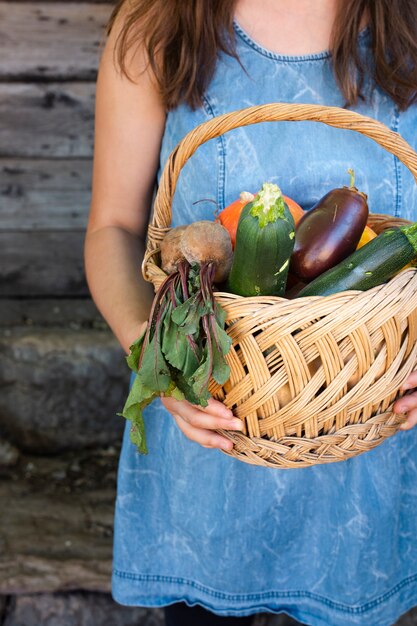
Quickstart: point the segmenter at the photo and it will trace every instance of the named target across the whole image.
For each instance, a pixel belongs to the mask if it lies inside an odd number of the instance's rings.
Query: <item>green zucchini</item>
[[[248,203],[242,210],[238,223],[232,267],[228,278],[228,289],[232,293],[244,296],[275,295],[284,296],[289,266],[289,261],[294,245],[294,220],[278,186],[271,183],[265,183],[252,202]]]
[[[357,250],[337,265],[320,275],[300,291],[296,297],[319,295],[328,295],[348,290],[359,290],[364,291],[387,281],[397,273],[417,255],[417,222],[411,225],[385,231]]]

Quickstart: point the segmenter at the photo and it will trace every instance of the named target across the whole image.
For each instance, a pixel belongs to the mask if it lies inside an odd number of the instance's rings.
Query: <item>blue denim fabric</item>
[[[115,525],[113,595],[118,602],[128,605],[161,606],[182,600],[190,604],[198,603],[221,615],[247,615],[263,611],[284,612],[310,626],[391,626],[404,611],[417,604],[417,429],[400,433],[374,450],[346,462],[295,470],[283,470],[255,467],[187,441],[158,400],[145,410],[149,456],[140,456],[130,442],[127,427],[119,467]],[[256,191],[264,181],[276,181],[286,193],[308,209],[330,189],[348,183],[347,167],[355,168],[357,185],[369,195],[370,210],[417,220],[417,189],[410,173],[397,159],[370,140],[352,131],[341,130],[310,122],[294,123],[280,122],[237,129],[200,147],[181,173],[173,205],[174,225],[213,216],[213,204],[194,202],[209,197],[223,207],[243,190]],[[161,167],[179,140],[194,126],[221,113],[252,105],[275,101],[315,103],[343,106],[343,99],[335,85],[328,53],[299,57],[284,57],[267,51],[255,43],[236,24],[237,50],[246,71],[233,59],[222,55],[202,108],[194,111],[182,105],[168,115],[161,153]],[[401,114],[389,98],[376,89],[367,103],[360,102],[355,109],[381,121],[404,136],[416,148],[417,106]],[[360,52],[366,56],[370,43],[367,31],[360,36]]]

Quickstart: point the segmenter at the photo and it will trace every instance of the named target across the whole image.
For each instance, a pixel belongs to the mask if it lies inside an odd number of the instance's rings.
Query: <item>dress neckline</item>
[[[235,32],[245,43],[264,56],[278,61],[295,63],[299,63],[325,60],[330,58],[331,54],[330,50],[324,50],[320,52],[301,55],[288,55],[277,53],[266,48],[257,42],[242,28],[235,18],[233,24]],[[360,41],[369,34],[369,27],[366,27],[359,32],[358,41]]]

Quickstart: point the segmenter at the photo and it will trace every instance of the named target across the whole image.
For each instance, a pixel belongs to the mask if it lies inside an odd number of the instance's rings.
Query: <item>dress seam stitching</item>
[[[226,150],[225,141],[223,135],[217,136],[218,166],[218,174],[217,197],[218,212],[225,207],[225,182],[226,160]],[[209,117],[214,118],[218,116],[219,114],[206,93],[202,98],[204,109]]]
[[[396,186],[395,212],[394,215],[396,217],[400,217],[401,213],[402,205],[402,177],[400,163],[398,157],[394,155],[394,167]],[[399,120],[400,116],[398,107],[395,107],[394,112],[394,118],[391,127],[391,131],[398,133],[399,124]]]
[[[220,599],[236,601],[263,600],[275,598],[307,598],[325,605],[333,609],[344,613],[355,614],[362,614],[371,610],[377,607],[407,586],[417,581],[417,574],[412,575],[404,579],[384,594],[360,606],[349,606],[314,593],[307,591],[299,590],[276,592],[272,591],[254,594],[229,594],[211,589],[199,583],[183,578],[172,576],[141,574],[126,572],[114,568],[113,573],[120,578],[137,581],[166,583],[186,585],[203,592],[210,596]]]

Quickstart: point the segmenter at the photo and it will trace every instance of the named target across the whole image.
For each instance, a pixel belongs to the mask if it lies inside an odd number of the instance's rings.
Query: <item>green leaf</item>
[[[193,295],[193,296],[189,298],[175,308],[172,312],[171,316],[172,320],[175,324],[179,325],[183,324],[189,313],[191,308],[192,309],[196,308],[196,303],[197,295]]]
[[[218,384],[223,385],[229,379],[230,375],[230,367],[226,362],[223,355],[217,348],[218,347],[213,346],[213,356],[212,377]]]
[[[147,454],[148,452],[146,441],[144,425],[143,418],[139,423],[139,421],[132,425],[130,431],[130,439],[133,444],[137,447],[138,451],[142,454]]]
[[[154,335],[152,340],[145,349],[138,375],[143,385],[153,391],[159,393],[163,393],[168,389],[171,379],[170,372],[162,351],[159,339],[160,331]]]
[[[203,361],[194,373],[194,374],[191,378],[192,390],[193,392],[199,400],[199,404],[203,406],[207,406],[207,400],[211,397],[208,388],[212,367],[212,363],[207,350],[205,350]]]
[[[145,432],[145,427],[143,417],[143,409],[154,400],[159,395],[144,386],[138,376],[136,376],[122,412],[118,414],[126,419],[131,421],[130,440],[137,446],[139,453],[147,454],[147,450]],[[167,396],[171,396],[178,400],[184,400],[184,395],[172,380],[165,394]]]
[[[122,414],[124,417],[124,413],[132,406],[137,404],[141,404],[147,400],[151,400],[158,395],[154,391],[148,388],[143,384],[141,379],[137,376],[136,376],[132,385],[124,406]]]
[[[181,401],[185,399],[185,396],[183,392],[176,386],[175,385],[169,395],[173,397],[175,399]]]
[[[193,294],[199,292],[201,287],[200,282],[200,265],[195,263],[191,265],[189,272],[188,281],[189,294]]]
[[[170,352],[169,356],[167,356],[167,359],[171,365],[182,373],[187,378],[193,375],[199,365],[199,361],[187,340],[186,337],[177,333],[177,334],[181,340],[181,346],[178,347],[178,352]]]
[[[185,399],[189,402],[193,404],[200,405],[199,399],[194,393],[190,384],[190,380],[185,378],[178,370],[173,373],[173,381],[175,382],[178,393],[182,394],[182,398],[175,398],[178,399]],[[176,397],[175,395],[172,397]]]
[[[200,361],[199,360],[191,347],[187,341],[187,348],[183,365],[181,369],[184,377],[188,379],[192,377],[199,366]]]
[[[187,315],[181,324],[182,325],[177,326],[178,331],[183,335],[197,335],[199,331],[201,315],[200,310],[200,305],[196,303],[190,307]]]
[[[131,440],[137,447],[140,452],[146,454],[147,450],[145,436],[145,431],[143,419],[143,410],[157,395],[151,390],[143,385],[138,376],[136,376],[123,409],[122,413],[118,414],[126,419],[131,421],[132,424],[130,434]]]
[[[183,323],[179,328],[180,332],[186,335],[193,335],[198,336],[200,331],[201,319],[204,315],[210,314],[212,312],[212,308],[210,302],[206,302],[202,300],[200,300],[197,305],[197,306],[190,309],[189,313]]]
[[[215,321],[214,327],[215,329],[215,333],[214,342],[219,345],[220,348],[223,355],[226,355],[229,351],[232,344],[232,340],[223,328]]]
[[[166,358],[167,353],[172,349],[171,344],[175,343],[176,334],[175,327],[172,322],[172,305],[173,304],[169,303],[163,321],[161,336],[161,348]]]
[[[219,303],[215,302],[215,313],[216,319],[218,323],[221,328],[224,328],[226,320],[226,314],[222,307]]]
[[[126,357],[126,361],[129,368],[135,372],[137,372],[141,353],[146,332],[146,330],[144,330],[140,337],[130,346],[130,354]]]
[[[185,335],[179,332],[178,327],[167,314],[164,320],[164,330],[162,340],[162,350],[168,363],[173,367],[181,371],[186,376],[193,374],[199,363],[197,358],[192,349]]]
[[[231,339],[224,330],[218,323],[214,315],[210,320],[210,332],[212,340],[213,361],[212,370],[212,376],[217,383],[222,385],[230,378],[230,369],[224,357],[229,352],[232,341]]]

